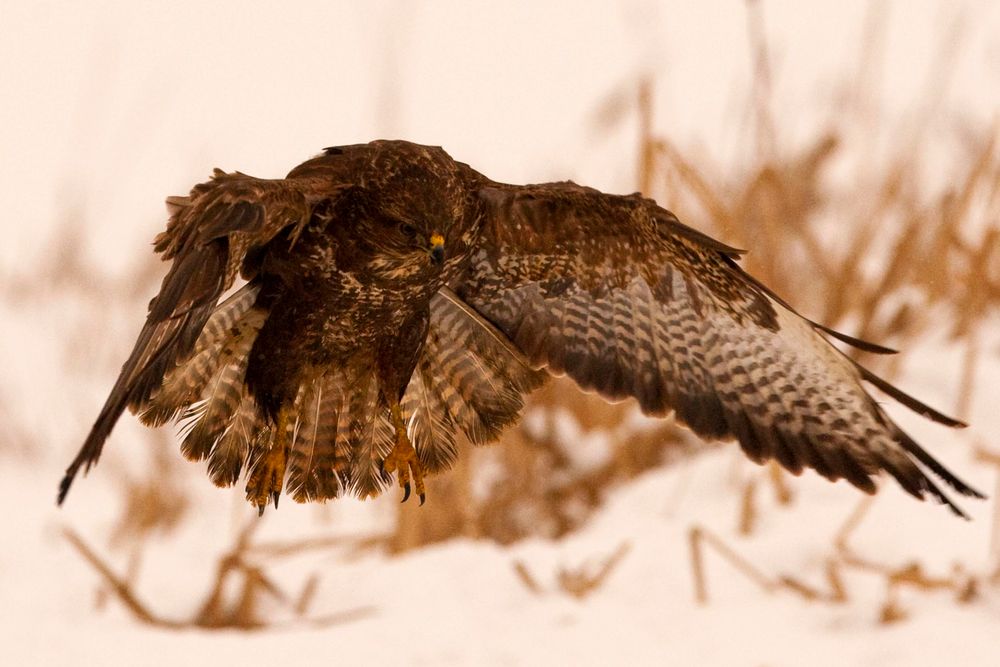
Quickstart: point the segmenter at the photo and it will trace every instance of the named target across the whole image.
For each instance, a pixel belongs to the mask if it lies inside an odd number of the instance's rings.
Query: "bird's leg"
[[[261,459],[252,467],[246,489],[248,501],[258,508],[259,515],[262,515],[268,502],[272,500],[276,509],[283,484],[289,448],[288,435],[288,420],[290,408],[282,407],[278,413],[275,427],[276,431],[273,440],[269,449],[261,454]]]
[[[423,469],[419,461],[415,450],[407,434],[405,425],[398,402],[394,402],[389,410],[396,437],[395,445],[383,461],[383,470],[389,473],[397,472],[398,482],[404,491],[402,503],[408,499],[411,491],[410,480],[412,475],[415,490],[422,506],[425,500],[425,487],[423,475]]]

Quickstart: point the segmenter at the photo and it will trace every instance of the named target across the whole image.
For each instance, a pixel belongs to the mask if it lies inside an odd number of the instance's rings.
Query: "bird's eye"
[[[416,228],[412,224],[406,223],[400,223],[399,228],[400,232],[407,236],[413,238],[416,234]]]

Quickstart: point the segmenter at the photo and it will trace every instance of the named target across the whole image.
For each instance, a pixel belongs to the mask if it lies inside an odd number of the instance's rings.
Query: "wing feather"
[[[980,496],[906,436],[862,387],[867,380],[915,411],[948,425],[960,424],[899,391],[847,358],[822,337],[824,333],[868,351],[887,353],[892,350],[838,333],[801,317],[783,300],[747,274],[735,262],[739,252],[681,224],[673,215],[640,196],[611,196],[569,182],[521,187],[492,184],[480,190],[485,220],[484,242],[456,294],[505,334],[535,366],[572,377],[582,388],[595,390],[612,401],[633,396],[648,415],[675,411],[678,418],[704,437],[735,437],[753,461],[775,459],[796,475],[808,466],[830,479],[845,479],[868,493],[876,490],[872,476],[884,469],[915,497],[932,496],[962,514],[924,472],[929,469],[962,495]]]
[[[188,197],[169,197],[167,205],[171,214],[166,230],[154,240],[155,250],[172,263],[155,298],[151,301],[145,324],[85,442],[68,468],[60,486],[58,501],[62,503],[79,469],[88,470],[99,459],[104,443],[126,406],[137,412],[145,411],[153,395],[161,388],[165,375],[189,359],[222,294],[231,287],[241,268],[248,281],[254,277],[254,266],[245,264],[249,253],[254,256],[285,231],[292,240],[310,220],[313,206],[339,193],[338,186],[327,179],[315,178],[264,180],[237,173],[229,174],[216,170],[211,180],[194,187]],[[168,407],[150,413],[151,421],[160,421],[177,413]]]
[[[460,431],[475,445],[496,440],[505,428],[517,420],[523,407],[522,395],[536,389],[547,376],[534,368],[529,358],[501,332],[449,289],[444,288],[432,297],[427,336],[416,367],[402,399],[402,407],[408,430],[421,462],[428,472],[438,472],[451,466],[457,456],[456,438]]]

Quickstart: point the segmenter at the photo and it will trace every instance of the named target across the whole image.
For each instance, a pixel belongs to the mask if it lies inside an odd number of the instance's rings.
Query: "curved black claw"
[[[401,503],[405,503],[410,496],[411,491],[411,487],[409,482],[404,483],[404,494]],[[422,498],[423,494],[421,494],[421,504],[423,504]]]
[[[258,518],[262,517],[266,508],[266,505],[262,505],[258,506]]]
[[[422,493],[420,494],[419,495],[419,506],[423,506],[426,498],[426,494]]]
[[[276,511],[279,503],[280,491],[274,491],[272,495],[274,507]]]

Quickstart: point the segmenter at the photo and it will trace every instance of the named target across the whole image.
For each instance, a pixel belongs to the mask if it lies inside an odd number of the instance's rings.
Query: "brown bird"
[[[171,218],[154,249],[172,262],[137,341],[96,422],[60,485],[60,504],[80,468],[89,469],[126,406],[152,427],[177,419],[183,424],[182,454],[193,460],[207,459],[209,477],[220,486],[234,485],[245,472],[247,499],[261,511],[285,489],[298,501],[326,500],[349,492],[365,498],[382,492],[395,472],[405,501],[412,488],[424,500],[424,475],[448,468],[456,457],[455,437],[461,432],[476,444],[493,441],[520,416],[524,396],[550,375],[565,375],[612,401],[633,397],[646,415],[675,415],[703,438],[735,437],[754,462],[775,459],[796,475],[808,466],[830,480],[843,478],[869,494],[876,490],[873,476],[884,469],[918,499],[929,495],[964,516],[928,473],[965,496],[984,497],[948,471],[894,423],[861,384],[866,381],[925,417],[950,426],[963,426],[877,377],[831,346],[825,334],[872,353],[892,350],[846,336],[806,319],[735,263],[741,253],[679,222],[673,214],[639,195],[612,196],[570,182],[520,186],[495,183],[437,148],[398,141],[331,148],[295,168],[284,179],[268,180],[219,171],[184,197],[167,198]],[[246,282],[227,297],[238,275]]]

